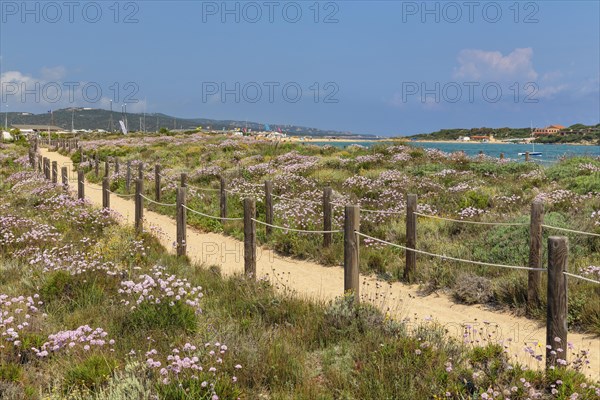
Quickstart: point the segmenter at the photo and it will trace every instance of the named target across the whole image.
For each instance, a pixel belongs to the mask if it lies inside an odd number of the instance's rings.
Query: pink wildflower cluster
[[[131,306],[132,309],[145,302],[157,304],[164,303],[174,307],[175,302],[182,302],[195,309],[197,313],[201,313],[200,300],[203,296],[201,286],[193,286],[185,279],[178,278],[174,275],[166,275],[164,272],[165,268],[161,266],[154,266],[151,271],[151,275],[143,274],[139,276],[137,281],[129,280],[120,282],[122,288],[118,291],[128,298],[120,301],[124,304],[129,306],[132,301],[136,304]]]
[[[11,342],[15,346],[20,346],[21,344],[19,332],[26,330],[30,326],[33,315],[39,313],[38,307],[44,303],[39,300],[39,295],[35,294],[32,296],[22,296],[11,297],[6,294],[0,294],[0,337],[5,341]],[[5,347],[0,340],[0,349]]]
[[[600,172],[600,166],[598,166],[590,162],[591,163],[583,163],[578,166],[578,169],[581,171],[592,173],[596,173]]]
[[[569,190],[560,189],[547,193],[542,192],[537,195],[534,200],[540,200],[546,203],[551,205],[558,204],[571,204],[576,203],[580,201],[580,196],[573,192]]]
[[[596,226],[600,226],[600,210],[592,212],[591,217],[591,218],[594,222],[595,227]]]
[[[72,275],[77,275],[88,272],[97,271],[101,271],[110,276],[114,276],[119,273],[114,263],[103,261],[100,255],[89,253],[75,249],[72,243],[59,248],[57,247],[36,252],[28,261],[30,266],[41,266],[44,272],[59,271],[65,271]]]
[[[65,351],[70,352],[78,351],[82,350],[86,352],[92,350],[92,348],[102,348],[106,345],[113,346],[115,342],[114,340],[106,340],[108,333],[101,328],[93,329],[87,325],[78,327],[74,330],[60,331],[54,334],[48,335],[48,341],[43,344],[40,349],[32,348],[39,358],[43,358],[49,356],[49,354],[58,352],[64,349]]]
[[[8,215],[0,215],[0,250],[4,247],[10,246],[14,249],[23,248],[36,245],[41,246],[47,243],[54,243],[58,241],[62,235],[52,226],[35,221],[31,219]]]
[[[467,207],[463,209],[458,213],[460,219],[467,219],[476,217],[485,214],[486,212],[485,210],[474,207]]]
[[[580,273],[585,276],[589,276],[591,278],[595,279],[600,280],[600,266],[596,266],[590,265],[580,270]]]
[[[180,348],[176,347],[171,350],[171,354],[161,361],[157,350],[153,349],[146,352],[146,365],[150,368],[157,371],[162,378],[162,383],[166,385],[188,379],[202,380],[200,387],[205,388],[211,400],[219,400],[219,395],[215,384],[219,374],[226,374],[220,367],[223,363],[223,359],[229,348],[224,344],[217,342],[215,344],[207,343],[202,346],[197,346],[190,343],[186,343]],[[237,376],[232,376],[231,379],[233,383],[237,382]],[[243,367],[238,363],[234,368],[238,370]]]

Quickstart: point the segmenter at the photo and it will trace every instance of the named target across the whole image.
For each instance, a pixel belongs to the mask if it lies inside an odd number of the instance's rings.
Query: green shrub
[[[94,391],[100,388],[101,385],[107,382],[116,366],[116,361],[104,357],[100,355],[92,355],[83,361],[71,366],[67,368],[64,374],[64,388],[66,393],[74,389],[78,389],[82,388]]]
[[[136,308],[125,316],[121,326],[122,331],[126,333],[133,333],[150,330],[166,330],[170,331],[177,330],[191,333],[196,331],[198,320],[194,309],[181,301],[176,301],[172,306],[166,301],[158,304],[146,302],[137,305]]]
[[[21,366],[17,364],[11,363],[7,363],[5,364],[0,364],[0,381],[18,382],[21,378],[23,372]]]

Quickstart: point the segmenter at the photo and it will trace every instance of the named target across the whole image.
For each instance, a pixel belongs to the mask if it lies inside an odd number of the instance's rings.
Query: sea
[[[524,156],[519,156],[518,153],[530,152],[534,151],[543,153],[539,156],[530,156],[531,160],[543,163],[553,163],[564,157],[585,156],[600,157],[600,146],[571,145],[559,144],[518,144],[507,143],[505,144],[489,143],[468,143],[458,142],[454,143],[440,142],[422,142],[410,141],[409,144],[417,147],[438,149],[445,152],[450,152],[463,151],[470,156],[475,156],[481,153],[491,157],[499,157],[502,152],[505,158],[516,160],[524,160]],[[311,144],[324,145],[329,144],[337,147],[344,148],[353,144],[369,147],[382,142],[380,141],[365,141],[355,142],[349,141],[347,142],[311,142]]]

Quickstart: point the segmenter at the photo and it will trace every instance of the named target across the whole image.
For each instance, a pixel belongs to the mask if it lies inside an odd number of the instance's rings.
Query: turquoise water
[[[521,152],[533,151],[532,144],[502,144],[480,143],[437,143],[409,142],[411,145],[424,148],[434,148],[446,152],[464,151],[468,156],[477,156],[481,151],[486,155],[493,157],[499,157],[502,152],[506,158],[515,159],[523,159],[524,157],[517,154]],[[541,156],[530,157],[531,159],[543,162],[553,162],[564,156],[566,157],[581,156],[592,156],[596,157],[600,156],[600,146],[583,146],[558,144],[554,145],[546,144],[535,144],[535,152],[542,152]],[[349,142],[319,143],[315,142],[311,143],[322,145],[328,144],[343,148],[353,144],[358,144],[369,147],[379,142]]]

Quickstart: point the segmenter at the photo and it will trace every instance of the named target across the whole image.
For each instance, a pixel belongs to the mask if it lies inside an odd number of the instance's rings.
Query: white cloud
[[[525,79],[530,81],[537,79],[538,75],[533,66],[533,50],[530,48],[517,48],[510,53],[505,55],[498,51],[487,51],[475,49],[467,49],[461,50],[458,56],[459,65],[454,71],[454,78],[477,80],[503,80],[514,79],[521,80]]]
[[[550,99],[556,97],[556,95],[563,93],[568,90],[570,86],[566,84],[560,84],[558,85],[552,85],[544,86],[540,87],[537,93],[532,96],[534,98],[546,99]]]
[[[17,71],[8,71],[0,73],[0,102],[9,104],[11,109],[36,112],[72,107],[87,107],[108,109],[110,105],[111,95],[115,95],[113,84],[105,85],[95,82],[71,82],[66,79],[67,72],[65,68],[61,66],[49,68],[45,67],[40,70],[39,76],[34,76]],[[113,99],[116,108],[125,100],[122,96],[127,96],[128,105],[127,112],[143,112],[146,108],[145,101],[132,102],[137,93],[132,93],[130,88],[126,90],[125,85],[120,85],[118,93],[119,99]]]
[[[41,70],[41,78],[46,81],[56,81],[61,79],[65,77],[66,75],[66,68],[62,66],[57,66],[55,67],[43,67]]]

